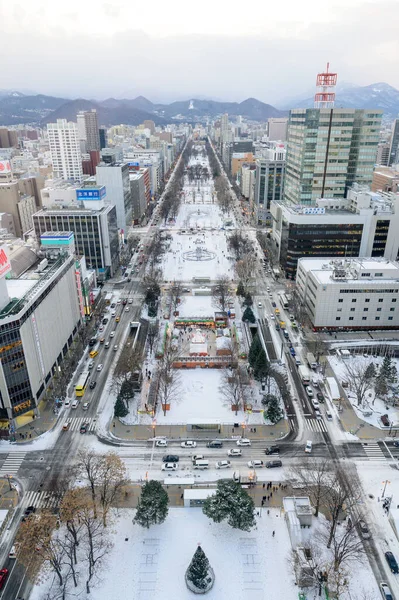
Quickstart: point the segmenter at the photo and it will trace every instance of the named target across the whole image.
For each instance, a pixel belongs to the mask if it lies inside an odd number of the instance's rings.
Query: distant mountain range
[[[352,84],[343,84],[337,90],[335,105],[336,107],[351,108],[357,108],[380,109],[384,111],[384,115],[397,118],[399,111],[399,91],[385,82],[381,82],[365,86],[356,86]],[[314,104],[314,97],[309,97],[302,100],[295,100],[295,108],[311,108]],[[283,107],[286,109],[294,108],[292,101]]]
[[[30,124],[37,125],[45,125],[59,118],[76,121],[76,115],[81,110],[97,109],[100,125],[109,126],[120,124],[137,125],[150,118],[158,125],[165,125],[172,122],[195,122],[217,117],[226,112],[232,117],[240,115],[253,121],[265,121],[269,118],[287,116],[290,108],[307,108],[313,106],[313,97],[298,100],[298,96],[280,110],[269,104],[264,103],[254,98],[249,98],[240,103],[215,101],[207,99],[194,99],[166,104],[156,104],[142,96],[132,99],[121,99],[109,98],[103,101],[80,99],[73,100],[39,94],[38,95],[24,94],[18,91],[0,90],[0,125]],[[337,89],[336,107],[383,109],[385,115],[392,118],[399,114],[399,91],[385,83],[378,83],[362,87],[344,84]]]
[[[0,125],[28,124],[44,125],[62,117],[68,120],[76,120],[77,113],[82,110],[96,109],[100,125],[110,126],[120,124],[138,125],[147,119],[151,119],[158,125],[182,121],[189,122],[202,121],[207,118],[214,118],[226,112],[233,116],[241,115],[249,119],[257,121],[264,121],[271,117],[278,117],[288,115],[287,111],[277,109],[270,105],[251,98],[240,103],[193,99],[169,104],[155,104],[142,96],[132,99],[120,99],[110,98],[102,102],[83,99],[70,100],[63,98],[41,95],[25,95],[18,92],[10,92],[0,98]]]

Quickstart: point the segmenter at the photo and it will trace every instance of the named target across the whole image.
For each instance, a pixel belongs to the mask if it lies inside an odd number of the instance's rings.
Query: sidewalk
[[[18,443],[25,442],[31,439],[35,439],[52,428],[56,424],[58,417],[53,411],[54,403],[50,400],[42,400],[40,404],[39,403],[40,416],[34,419],[28,418],[26,424],[19,428],[15,433],[15,441]]]
[[[225,439],[230,439],[244,436],[254,441],[259,440],[270,442],[276,441],[286,436],[289,432],[290,428],[287,420],[282,420],[277,424],[272,426],[266,425],[259,425],[251,427],[246,427],[244,433],[242,427],[235,427],[231,424],[222,424],[219,431],[215,429],[214,431],[202,431],[200,430],[188,431],[186,425],[156,425],[154,429],[151,425],[124,425],[117,419],[113,419],[110,428],[110,433],[117,438],[124,441],[143,440],[149,440],[156,436],[170,439],[183,440],[189,439],[198,440]]]
[[[0,478],[0,510],[7,510],[14,507],[18,505],[18,494],[17,490],[13,488],[10,491],[10,483],[12,487],[12,478],[9,484],[8,478]]]

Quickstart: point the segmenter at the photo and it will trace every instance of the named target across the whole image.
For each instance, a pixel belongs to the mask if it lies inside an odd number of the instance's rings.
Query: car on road
[[[293,357],[297,356],[296,355],[295,349],[292,347],[290,347],[290,352]]]
[[[262,307],[262,303],[260,302],[258,302],[258,307],[261,308]]]
[[[319,409],[315,409],[315,413],[316,419],[320,420],[322,419],[322,415]]]
[[[118,344],[114,345],[114,346],[113,350],[116,351],[118,350]]]
[[[314,396],[312,388],[310,386],[306,386],[306,392],[309,398],[310,396],[310,398]]]
[[[103,318],[102,323],[104,325],[106,325],[108,322],[108,318]]]
[[[369,530],[365,521],[364,520],[360,520],[358,524],[361,535],[364,539],[369,539],[371,536],[371,534]]]
[[[123,305],[126,305],[127,303],[127,299],[123,299]]]
[[[115,335],[115,331],[111,331],[110,336],[110,338],[113,338]]]
[[[80,432],[81,434],[85,434],[87,432],[88,428],[88,423],[83,423],[80,427]]]
[[[332,421],[333,420],[333,416],[331,412],[330,411],[326,411],[326,417],[328,421]]]
[[[100,338],[100,344],[104,344],[105,342],[105,338],[101,337],[103,338]]]
[[[387,583],[385,582],[381,582],[380,585],[380,589],[382,596],[384,600],[393,600],[393,597],[390,589]]]
[[[204,459],[204,455],[200,454],[196,454],[192,456],[192,462],[194,462],[198,460],[202,460]]]
[[[36,512],[36,508],[33,506],[28,506],[24,512],[24,514],[22,520],[23,522],[33,514]]]
[[[390,568],[392,573],[394,574],[398,574],[399,572],[399,567],[395,557],[391,551],[387,551],[386,553],[385,551],[385,557]]]
[[[247,464],[249,468],[260,468],[264,466],[264,462],[260,460],[251,460],[253,461],[249,461]]]
[[[119,305],[120,305],[122,301],[120,300],[122,299],[118,299],[116,304]]]
[[[88,347],[92,347],[96,344],[97,340],[96,338],[91,338],[88,345],[90,346]]]
[[[163,462],[168,463],[175,463],[179,462],[179,456],[175,455],[165,455],[162,459]]]
[[[88,410],[90,406],[90,404],[91,403],[87,402],[83,404],[82,407],[83,410]]]
[[[270,318],[271,320],[275,320],[275,318],[274,314],[270,314]]]
[[[2,589],[8,576],[9,571],[5,568],[4,568],[0,570],[0,589]]]
[[[229,450],[228,449],[227,455],[230,456],[242,456],[242,450],[238,448],[233,448]]]
[[[175,471],[179,468],[178,467],[177,463],[164,463],[162,466],[162,470],[165,471]]]
[[[251,441],[249,439],[245,438],[241,438],[236,441],[237,446],[251,446]]]
[[[118,315],[115,319],[115,322],[118,323],[120,322],[120,318]]]
[[[266,468],[275,468],[282,467],[282,461],[280,460],[273,460],[275,461],[270,461],[266,462]]]
[[[195,448],[197,445],[195,441],[192,441],[189,440],[182,442],[181,445],[182,448]]]
[[[72,420],[73,419],[67,419],[63,425],[62,429],[65,431],[69,430]]]
[[[96,386],[96,381],[94,380],[93,379],[90,383],[89,387],[90,389],[94,389]]]
[[[316,395],[317,398],[320,403],[324,403],[325,401],[325,399],[322,393],[321,392],[317,392]]]
[[[393,446],[395,447],[399,447],[399,440],[395,440],[394,442],[393,440]]]
[[[96,370],[99,372],[101,372],[103,368],[103,364],[100,364],[98,365]]]
[[[165,447],[169,444],[167,444],[167,440],[163,439],[158,439],[160,440],[156,440],[155,445],[157,447]]]
[[[131,304],[133,303],[133,299],[131,298],[129,298],[128,303]]]
[[[311,453],[312,451],[312,441],[308,440],[306,443],[305,448],[305,453]]]
[[[279,454],[280,450],[279,446],[274,445],[265,449],[265,453],[266,455]]]
[[[129,312],[130,310],[129,306],[126,306],[125,308],[125,312]]]
[[[115,308],[116,304],[114,303],[113,302],[110,306],[111,309]]]
[[[99,326],[99,330],[101,333],[104,329],[104,326],[102,325]]]
[[[64,404],[65,407],[69,407],[70,405],[70,401],[67,397],[67,399],[65,399]]]
[[[215,464],[216,468],[219,469],[230,468],[231,466],[231,465],[230,461],[226,460],[222,460],[224,461],[217,461]]]
[[[223,442],[220,440],[213,440],[209,442],[208,441],[207,446],[209,448],[222,448],[223,446]]]
[[[319,409],[319,404],[318,400],[317,400],[313,398],[312,397],[312,401],[311,401],[314,408],[315,409]]]
[[[277,306],[275,302],[273,300],[272,305],[273,306],[271,307],[276,308],[276,306]]]

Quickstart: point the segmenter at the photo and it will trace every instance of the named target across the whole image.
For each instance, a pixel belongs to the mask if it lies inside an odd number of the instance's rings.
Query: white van
[[[208,469],[209,467],[209,461],[207,460],[195,460],[193,464],[193,468],[196,469]]]
[[[74,400],[73,401],[71,405],[72,409],[76,409],[79,405],[80,400],[76,399]]]

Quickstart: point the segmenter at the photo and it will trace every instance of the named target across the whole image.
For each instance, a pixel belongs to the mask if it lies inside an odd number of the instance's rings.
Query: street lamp
[[[153,436],[155,439],[155,433],[156,423],[156,419],[153,419],[152,424]]]
[[[10,491],[11,491],[13,490],[13,486],[12,488],[11,482],[12,476],[7,474],[6,477],[8,481]]]
[[[244,421],[242,424],[242,431],[243,429],[242,437],[245,438],[245,430],[246,424]]]
[[[384,485],[383,491],[382,494],[382,496],[380,497],[384,498],[384,495],[386,490],[387,484],[388,484],[392,483],[388,480],[386,480],[382,482]]]

